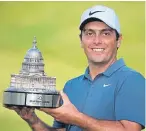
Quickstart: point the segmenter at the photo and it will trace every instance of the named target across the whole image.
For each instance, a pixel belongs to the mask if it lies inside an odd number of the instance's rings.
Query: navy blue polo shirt
[[[140,124],[145,127],[145,78],[139,73],[126,66],[123,60],[124,59],[119,59],[114,63],[104,72],[96,76],[94,80],[92,80],[89,74],[89,69],[87,68],[85,72],[85,74],[70,80],[65,84],[64,91],[66,93],[70,100],[72,104],[74,104],[77,109],[81,112],[89,116],[99,120],[111,120],[115,121],[120,120],[127,120],[135,122]],[[56,121],[54,121],[53,127],[60,128],[65,128],[69,131],[79,131],[83,130],[81,128],[74,125],[69,125]]]

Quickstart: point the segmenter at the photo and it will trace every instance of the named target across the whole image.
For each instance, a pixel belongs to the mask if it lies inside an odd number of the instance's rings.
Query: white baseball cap
[[[81,19],[79,29],[82,30],[86,23],[87,24],[89,22],[93,21],[100,20],[102,21],[110,27],[114,29],[120,34],[120,24],[117,16],[114,10],[108,7],[100,5],[96,5],[98,6],[94,6],[84,11],[81,17]]]

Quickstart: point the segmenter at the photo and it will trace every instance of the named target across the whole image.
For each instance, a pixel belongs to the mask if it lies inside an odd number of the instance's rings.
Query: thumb
[[[62,91],[60,91],[60,94],[62,98],[64,104],[69,104],[70,102],[70,101],[67,95]]]

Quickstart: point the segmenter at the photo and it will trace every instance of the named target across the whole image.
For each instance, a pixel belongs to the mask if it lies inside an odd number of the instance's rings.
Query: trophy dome
[[[34,37],[32,48],[31,48],[27,51],[25,56],[24,59],[23,63],[22,64],[22,68],[20,72],[24,74],[37,74],[35,73],[42,75],[44,75],[44,67],[43,58],[41,53],[37,47],[37,44],[36,37]]]
[[[42,54],[41,53],[37,47],[36,43],[37,45],[36,37],[34,37],[33,44],[32,48],[27,51],[25,58],[28,59],[32,58],[37,59],[42,59],[43,60]]]
[[[36,48],[32,48],[28,50],[26,55],[25,58],[32,58],[43,59],[42,56],[41,52]]]

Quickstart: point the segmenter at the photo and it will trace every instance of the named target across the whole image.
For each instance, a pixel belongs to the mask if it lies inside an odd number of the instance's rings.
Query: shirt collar
[[[123,59],[122,58],[116,61],[110,66],[109,66],[105,72],[102,73],[106,76],[110,76],[111,75],[119,69],[124,66],[125,66],[125,63]]]
[[[116,61],[110,66],[106,69],[107,70],[100,74],[102,74],[106,76],[110,76],[111,75],[123,66],[125,66],[125,63],[123,59],[122,58]],[[87,67],[84,74],[84,78],[86,78],[90,80],[91,80],[91,77],[89,73],[89,67]]]
[[[91,80],[91,77],[89,73],[89,67],[87,67],[84,74],[84,78],[86,78],[90,80]]]

